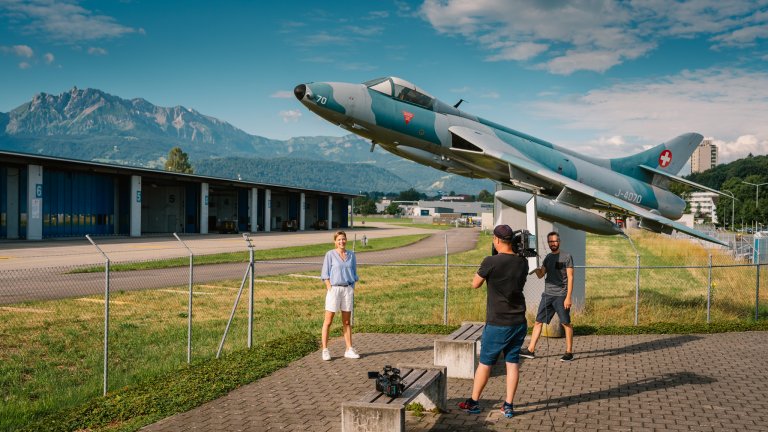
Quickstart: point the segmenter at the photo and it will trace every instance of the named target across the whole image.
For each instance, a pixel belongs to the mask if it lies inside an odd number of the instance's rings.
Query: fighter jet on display
[[[603,235],[623,234],[622,228],[607,219],[587,209],[594,209],[632,215],[639,219],[641,228],[668,234],[675,230],[718,244],[726,244],[713,237],[675,221],[680,218],[685,207],[685,201],[668,190],[669,182],[675,181],[713,192],[719,192],[675,176],[704,137],[695,133],[688,133],[635,155],[612,159],[600,159],[584,155],[459,110],[460,101],[453,106],[442,102],[408,81],[395,77],[383,77],[360,84],[331,82],[315,82],[297,85],[293,91],[297,99],[311,111],[328,121],[370,140],[372,152],[376,144],[398,156],[448,172],[474,178],[486,178],[509,185],[514,189],[496,191],[495,197],[502,203],[523,211],[532,193],[536,194],[538,217],[574,228]]]

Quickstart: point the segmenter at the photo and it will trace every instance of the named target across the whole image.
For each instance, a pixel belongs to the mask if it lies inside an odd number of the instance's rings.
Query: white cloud
[[[527,60],[537,56],[548,49],[550,45],[530,42],[524,42],[522,43],[515,43],[509,44],[500,50],[498,54],[490,56],[486,59],[489,61],[496,61],[513,60],[518,61]]]
[[[498,92],[494,91],[489,91],[491,92],[487,92],[481,95],[482,98],[497,99],[501,98],[500,97],[500,95]]]
[[[34,54],[34,52],[32,48],[26,45],[16,45],[12,47],[11,48],[11,49],[16,56],[27,58],[32,58]]]
[[[647,80],[643,80],[596,89],[581,95],[564,95],[561,100],[533,103],[539,117],[557,120],[562,128],[571,131],[590,131],[626,141],[624,145],[605,145],[608,141],[575,144],[583,150],[599,148],[608,157],[617,156],[644,146],[655,145],[685,132],[697,132],[723,143],[720,149],[720,161],[726,162],[745,156],[750,152],[754,154],[768,154],[768,124],[765,120],[768,109],[768,73],[718,69],[685,71],[677,75]]]
[[[640,57],[655,49],[664,38],[708,37],[714,49],[752,46],[758,38],[768,38],[768,12],[760,11],[760,6],[749,0],[734,0],[727,2],[715,0],[625,2],[593,0],[551,1],[534,2],[526,0],[425,0],[419,12],[438,32],[461,36],[487,50],[489,61],[535,61],[534,66],[556,74],[569,74],[579,70],[602,72],[626,61]]]
[[[296,110],[286,110],[284,111],[280,111],[279,114],[285,124],[286,123],[297,122],[303,114],[300,111]]]
[[[51,64],[55,61],[55,58],[53,54],[51,53],[45,53],[43,57],[45,63],[50,65]]]
[[[370,11],[367,18],[365,19],[369,19],[376,20],[385,19],[389,17],[389,12],[387,11]]]
[[[714,48],[719,49],[723,48],[740,47],[753,46],[758,39],[768,38],[768,26],[764,25],[759,25],[738,29],[732,32],[715,36],[710,39],[715,42]]]
[[[377,69],[377,67],[373,65],[365,63],[357,63],[341,62],[343,63],[338,63],[338,67],[343,70],[352,71],[372,71]]]
[[[345,45],[350,43],[350,39],[346,37],[331,34],[324,31],[316,34],[309,35],[296,41],[296,45],[310,47],[325,45]]]
[[[27,62],[22,62],[17,66],[22,70],[31,68],[31,64]]]
[[[344,30],[353,34],[366,37],[378,35],[383,32],[383,27],[379,26],[346,26]]]
[[[89,47],[87,51],[89,55],[101,56],[106,55],[109,53],[106,49],[98,47]]]
[[[734,140],[730,141],[726,141],[715,139],[712,141],[717,145],[720,156],[720,162],[726,162],[741,158],[749,154],[758,155],[765,155],[768,151],[768,139],[764,136],[760,138],[754,135],[744,135],[738,137]]]
[[[113,38],[133,33],[143,33],[142,29],[136,29],[117,23],[114,18],[104,15],[95,14],[79,5],[77,0],[60,1],[46,0],[2,0],[2,6],[8,16],[12,17],[15,25],[19,25],[27,32],[44,35],[53,40],[66,43],[75,43],[83,41]]]
[[[289,99],[295,97],[292,91],[288,91],[280,90],[282,91],[277,91],[270,95],[271,98]]]

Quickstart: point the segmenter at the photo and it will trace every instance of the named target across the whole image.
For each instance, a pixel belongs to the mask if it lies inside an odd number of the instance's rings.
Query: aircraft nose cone
[[[306,94],[307,90],[307,88],[305,84],[301,84],[296,86],[294,90],[294,94],[299,101],[303,100],[303,99]]]

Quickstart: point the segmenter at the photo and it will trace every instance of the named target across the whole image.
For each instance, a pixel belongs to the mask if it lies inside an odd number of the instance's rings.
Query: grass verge
[[[319,244],[264,250],[254,250],[254,259],[258,261],[265,261],[296,258],[321,257],[334,246],[329,242]],[[387,250],[406,246],[417,242],[429,236],[429,234],[410,235],[380,238],[368,240],[367,246],[355,245],[355,252],[365,252]],[[158,269],[189,266],[189,257],[126,263],[115,263],[110,265],[110,271],[126,271]],[[249,262],[249,252],[229,252],[224,253],[194,256],[194,265],[202,265],[243,262]],[[67,273],[85,273],[104,272],[104,267],[100,265],[79,268],[71,270]],[[348,249],[353,249],[352,238],[349,238]]]
[[[180,412],[184,412],[223,395],[236,388],[262,378],[317,349],[319,345],[318,336],[307,333],[300,333],[256,345],[253,349],[234,352],[218,360],[214,359],[202,362],[147,381],[111,392],[105,397],[96,398],[80,406],[60,411],[36,420],[21,429],[25,431],[57,431],[90,430],[116,431],[135,430],[142,426]]]

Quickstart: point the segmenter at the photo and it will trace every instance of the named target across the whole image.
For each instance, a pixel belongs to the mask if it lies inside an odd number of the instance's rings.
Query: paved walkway
[[[428,413],[419,419],[409,414],[406,424],[408,431],[496,431],[500,430],[575,431],[607,430],[618,431],[767,431],[768,424],[768,331],[706,335],[583,336],[575,338],[576,358],[572,363],[560,363],[564,340],[543,338],[537,351],[538,359],[524,361],[521,370],[521,381],[515,403],[517,414],[513,419],[505,419],[498,410],[504,394],[504,367],[496,367],[480,402],[484,409],[480,415],[469,415],[454,407],[471,393],[471,380],[448,379],[449,412],[437,415]],[[366,371],[379,370],[386,364],[432,362],[432,335],[399,335],[359,334],[354,336],[355,344],[363,356],[359,361],[337,357],[343,352],[343,340],[335,339],[329,348],[336,357],[330,362],[322,362],[318,351],[267,377],[193,410],[163,420],[144,429],[150,431],[340,431],[340,402],[354,399],[373,388],[373,382],[366,377]]]

